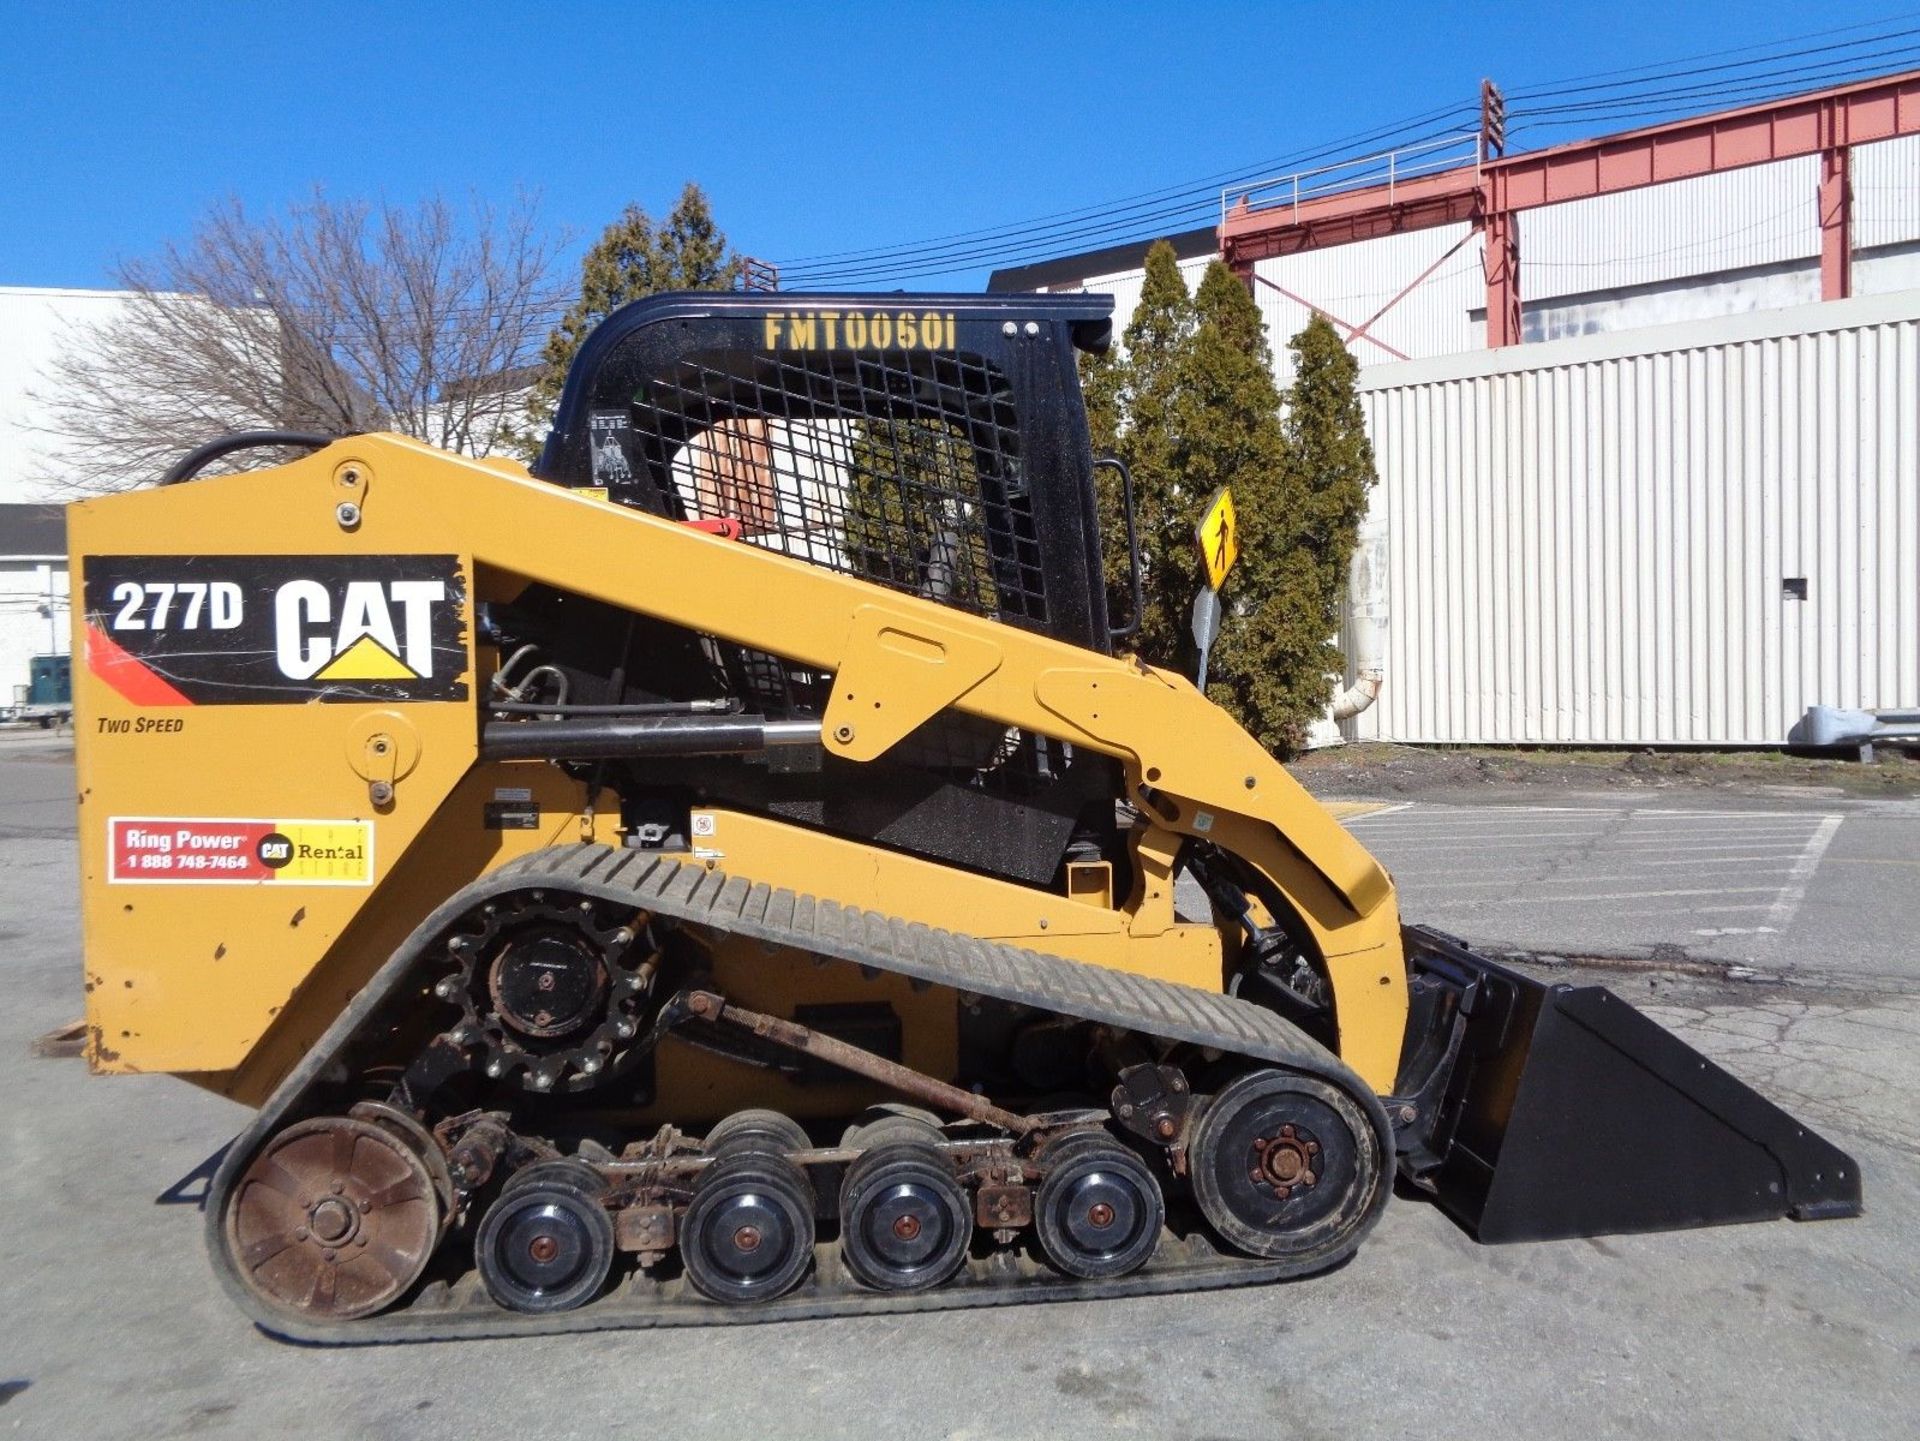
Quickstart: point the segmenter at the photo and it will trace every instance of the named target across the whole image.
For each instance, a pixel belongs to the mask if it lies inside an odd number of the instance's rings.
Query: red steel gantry
[[[1250,282],[1255,261],[1409,231],[1469,221],[1484,235],[1488,346],[1507,346],[1521,341],[1519,213],[1526,210],[1808,155],[1820,155],[1818,207],[1822,299],[1845,298],[1851,291],[1850,150],[1856,145],[1920,133],[1920,71],[1914,71],[1517,155],[1493,155],[1485,144],[1480,162],[1422,176],[1283,204],[1250,206],[1244,196],[1224,213],[1219,230],[1220,256]]]

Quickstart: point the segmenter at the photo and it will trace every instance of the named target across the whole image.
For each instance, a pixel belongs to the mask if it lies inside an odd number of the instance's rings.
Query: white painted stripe
[[[1774,894],[1777,888],[1769,886],[1741,887],[1622,892],[1585,895],[1569,895],[1559,894],[1544,896],[1508,897],[1492,902],[1498,904],[1561,904],[1578,901],[1639,900],[1670,897],[1709,897],[1745,894]]]
[[[1784,842],[1776,841],[1756,841],[1748,843],[1714,839],[1698,849],[1715,853],[1757,850],[1782,850]],[[1670,851],[1688,849],[1669,842],[1637,842],[1629,840],[1619,840],[1611,843],[1623,849],[1644,853],[1660,850]],[[1812,837],[1808,837],[1802,844],[1810,843]]]
[[[1550,827],[1590,832],[1608,829],[1611,822],[1600,819],[1591,820],[1567,816],[1450,818],[1416,821],[1409,819],[1399,819],[1362,827],[1358,817],[1347,824],[1373,833],[1456,832],[1479,832],[1498,829],[1523,829],[1531,832]]]
[[[1787,883],[1767,916],[1767,924],[1783,930],[1790,924],[1804,898],[1808,884],[1842,820],[1840,815],[1829,815],[1823,820],[1819,829],[1808,842],[1805,850],[1790,873]]]
[[[1637,826],[1623,829],[1621,839],[1625,842],[1643,844],[1667,844],[1678,841],[1729,839],[1789,839],[1802,843],[1817,827],[1809,826],[1788,828],[1688,829],[1652,831]]]
[[[1494,814],[1499,815],[1552,814],[1589,814],[1610,815],[1626,813],[1631,807],[1607,806],[1466,805],[1409,802],[1405,805],[1425,816]]]
[[[1730,819],[1757,818],[1789,818],[1811,820],[1821,819],[1825,813],[1800,811],[1724,810],[1700,810],[1641,807],[1635,809],[1634,814],[1644,816]]]
[[[1530,829],[1551,826],[1590,829],[1603,828],[1608,818],[1559,815],[1553,816],[1511,816],[1448,817],[1420,818],[1402,816],[1381,822],[1367,828],[1375,830],[1401,830],[1516,827]],[[1352,823],[1356,825],[1366,817],[1356,817]]]
[[[1758,872],[1790,869],[1792,860],[1799,852],[1795,850],[1763,855],[1748,854],[1724,856],[1704,856],[1665,860],[1648,860],[1632,859],[1630,864],[1647,869],[1661,868],[1739,865],[1751,867]]]
[[[1426,841],[1404,843],[1392,847],[1382,846],[1382,851],[1391,850],[1394,854],[1430,852],[1442,850],[1455,854],[1468,845],[1478,849],[1539,849],[1538,838],[1507,838],[1483,841],[1477,838],[1449,837],[1430,842]]]
[[[1547,832],[1509,831],[1486,833],[1467,831],[1448,831],[1422,835],[1416,838],[1424,841],[1430,835],[1438,834],[1457,841],[1476,844],[1486,841],[1501,840],[1590,840],[1600,836],[1602,832]],[[1385,843],[1408,838],[1403,836],[1383,836],[1376,832],[1367,832],[1367,837]]]

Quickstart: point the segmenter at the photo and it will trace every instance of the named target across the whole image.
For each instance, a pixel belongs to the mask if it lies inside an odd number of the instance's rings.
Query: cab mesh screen
[[[630,406],[631,446],[663,492],[686,519],[736,519],[749,542],[976,614],[1037,628],[1048,620],[1045,590],[1011,387],[998,369],[967,353],[698,352],[645,381]]]

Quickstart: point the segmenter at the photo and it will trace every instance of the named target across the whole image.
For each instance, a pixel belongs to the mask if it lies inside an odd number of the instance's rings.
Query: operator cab
[[[737,528],[742,539],[807,561],[1102,652],[1111,648],[1091,457],[1076,368],[1076,351],[1103,352],[1111,341],[1111,297],[1083,295],[818,294],[691,292],[644,298],[613,313],[586,341],[572,366],[536,476],[670,518]]]

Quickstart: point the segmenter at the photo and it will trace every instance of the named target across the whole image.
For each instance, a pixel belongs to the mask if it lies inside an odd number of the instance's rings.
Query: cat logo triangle
[[[315,679],[324,681],[416,680],[420,678],[396,656],[369,635],[363,635],[350,646],[336,656],[316,674]]]

